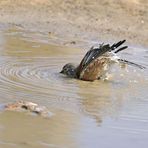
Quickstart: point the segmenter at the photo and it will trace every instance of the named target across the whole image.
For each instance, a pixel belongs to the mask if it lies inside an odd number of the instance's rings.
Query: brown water
[[[0,148],[73,148],[105,148],[118,147],[123,148],[128,147],[141,148],[147,148],[148,144],[148,89],[148,71],[147,69],[143,71],[129,66],[126,70],[122,70],[116,66],[112,71],[114,74],[112,79],[108,81],[104,81],[86,82],[68,78],[58,73],[66,62],[79,62],[88,48],[85,51],[78,48],[72,48],[64,46],[58,46],[56,42],[53,42],[52,37],[47,34],[23,31],[21,30],[13,29],[2,30],[0,33],[0,103],[2,104],[12,102],[18,100],[28,100],[48,107],[53,114],[53,116],[47,119],[27,115],[23,113],[9,112],[0,112]],[[121,56],[136,62],[145,66],[148,66],[148,50],[143,48],[138,48],[130,47],[129,50],[122,52]],[[61,41],[57,39],[59,43]]]

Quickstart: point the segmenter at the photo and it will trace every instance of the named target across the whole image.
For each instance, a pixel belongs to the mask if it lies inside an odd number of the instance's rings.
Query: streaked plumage
[[[120,59],[117,55],[117,53],[127,48],[129,46],[126,46],[120,47],[125,41],[125,40],[121,41],[117,42],[119,43],[114,43],[114,44],[110,46],[109,44],[102,44],[98,47],[91,47],[91,48],[86,54],[78,66],[74,66],[74,64],[70,63],[66,64],[63,68],[61,72],[62,73],[70,77],[79,79],[87,81],[93,81],[100,78],[105,75],[110,67],[113,63],[119,63],[131,65],[143,69],[144,67],[142,66],[126,60]],[[118,48],[119,46],[120,48]]]

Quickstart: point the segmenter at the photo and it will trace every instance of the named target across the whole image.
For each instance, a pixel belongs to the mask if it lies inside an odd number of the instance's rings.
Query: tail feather
[[[117,48],[125,42],[127,40],[124,40],[120,41],[116,43],[114,43],[111,47],[112,51],[113,50]]]
[[[114,53],[117,53],[129,47],[127,46],[123,46],[125,47],[122,47],[115,51]]]
[[[119,62],[125,64],[126,64],[137,67],[141,69],[145,69],[146,67],[143,66],[129,61],[122,59],[118,59]]]
[[[114,53],[117,53],[129,47],[128,46],[123,46],[123,47],[121,47],[121,48],[117,49],[120,46],[127,41],[126,40],[123,40],[113,44],[114,44],[110,47],[111,49],[110,49],[111,51],[116,50],[116,51],[114,51]],[[116,50],[117,49],[117,50]]]

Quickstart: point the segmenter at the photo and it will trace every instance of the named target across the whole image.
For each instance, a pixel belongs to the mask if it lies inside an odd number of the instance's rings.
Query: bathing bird
[[[121,58],[117,56],[118,52],[122,51],[127,48],[129,47],[127,46],[122,46],[125,41],[127,40],[123,40],[121,41],[120,41],[111,45],[109,44],[103,44],[103,43],[96,47],[94,46],[92,46],[88,52],[87,52],[82,60],[79,65],[76,65],[72,63],[69,63],[63,66],[62,70],[60,73],[67,75],[68,77],[75,78],[82,80],[89,81],[93,81],[101,78],[105,76],[111,67],[114,63],[118,63],[124,65],[129,65],[137,67],[141,69],[142,69],[146,68],[142,66],[133,62],[127,61],[129,60],[121,59]]]

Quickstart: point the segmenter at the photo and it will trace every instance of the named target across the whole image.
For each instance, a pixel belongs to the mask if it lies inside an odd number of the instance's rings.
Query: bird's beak
[[[63,73],[64,71],[63,70],[59,73]]]

